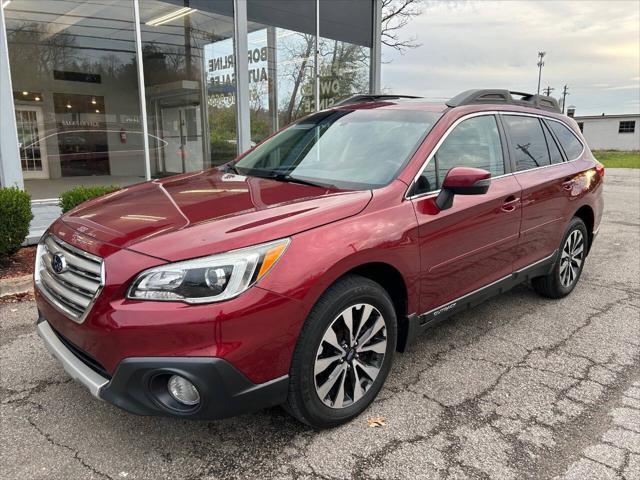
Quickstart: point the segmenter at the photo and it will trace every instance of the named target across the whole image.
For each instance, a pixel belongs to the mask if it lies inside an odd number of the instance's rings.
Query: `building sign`
[[[78,120],[61,120],[58,124],[62,127],[83,127],[98,128],[102,125],[100,123],[95,121],[82,120],[76,119]]]
[[[338,79],[334,77],[321,77],[319,85],[320,97],[320,104],[319,109],[324,109],[332,107],[341,96],[341,92],[340,83]],[[310,112],[314,110],[314,89],[312,83],[308,83],[302,86],[302,92],[303,98],[302,103],[304,111]]]
[[[235,60],[235,55],[232,53],[224,55],[220,55],[216,57],[207,59],[207,74],[209,82],[215,87],[235,84],[235,74],[234,70]],[[248,51],[249,75],[249,83],[254,83],[267,81],[268,77],[267,72],[267,62],[268,58],[267,47],[265,46],[261,48],[255,48]],[[222,42],[217,43],[229,42],[229,39]]]

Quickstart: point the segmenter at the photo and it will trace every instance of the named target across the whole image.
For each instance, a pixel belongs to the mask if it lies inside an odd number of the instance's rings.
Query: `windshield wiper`
[[[274,174],[263,175],[255,175],[260,177],[284,182],[295,183],[312,186],[320,188],[338,188],[333,185],[321,184],[306,180],[296,177],[291,176],[290,174],[278,173],[272,173]]]
[[[237,175],[241,175],[240,174],[237,169],[234,165],[229,163],[222,166],[225,172],[231,172]]]

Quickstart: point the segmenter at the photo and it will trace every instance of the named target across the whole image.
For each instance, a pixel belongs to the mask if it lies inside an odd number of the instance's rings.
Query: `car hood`
[[[170,261],[174,261],[217,253],[284,237],[355,215],[365,208],[372,196],[372,191],[344,191],[224,173],[216,169],[212,169],[134,185],[83,204],[64,215],[61,219],[68,226],[100,241]]]

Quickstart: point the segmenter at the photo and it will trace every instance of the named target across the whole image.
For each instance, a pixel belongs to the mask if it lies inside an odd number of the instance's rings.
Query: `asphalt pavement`
[[[555,302],[537,296],[528,285],[521,286],[427,332],[406,354],[397,355],[387,385],[367,412],[346,426],[319,432],[301,425],[277,408],[222,421],[200,422],[134,416],[96,399],[69,377],[43,347],[33,328],[37,309],[32,301],[0,305],[0,479],[177,479],[290,478],[527,479],[640,479],[640,170],[606,170],[605,213],[599,236],[587,261],[580,283],[569,297]]]

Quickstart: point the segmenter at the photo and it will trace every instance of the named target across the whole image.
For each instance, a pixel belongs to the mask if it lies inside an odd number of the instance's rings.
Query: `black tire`
[[[548,275],[532,279],[532,284],[536,292],[545,297],[553,299],[559,299],[568,295],[575,287],[581,275],[587,255],[589,238],[586,226],[582,219],[577,217],[573,217],[569,224],[566,232],[562,239],[554,266],[552,270]],[[564,264],[568,261],[563,259],[563,250],[567,244],[567,240],[577,230],[582,236],[583,245],[582,256],[580,260],[580,264],[577,268],[577,272],[568,285],[563,283],[562,275],[564,272],[563,268],[567,268]],[[572,260],[568,260],[570,264]]]
[[[397,321],[394,306],[387,292],[377,283],[369,279],[356,275],[347,275],[336,282],[321,296],[305,321],[294,352],[289,373],[290,380],[288,398],[284,408],[297,419],[315,428],[330,428],[346,423],[363,412],[377,396],[390,370],[397,339]],[[386,349],[383,357],[378,366],[379,371],[375,379],[371,382],[356,365],[350,366],[342,359],[338,362],[346,368],[353,369],[337,375],[352,375],[348,381],[353,385],[352,379],[357,369],[364,381],[367,389],[358,391],[361,396],[358,400],[343,408],[332,408],[324,403],[316,389],[316,376],[314,372],[317,354],[326,334],[344,310],[356,307],[361,304],[368,304],[378,310],[379,316],[375,313],[371,314],[371,318],[383,318],[386,330]],[[358,324],[365,323],[357,319]]]

